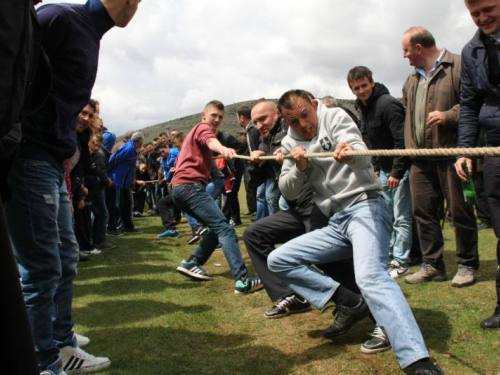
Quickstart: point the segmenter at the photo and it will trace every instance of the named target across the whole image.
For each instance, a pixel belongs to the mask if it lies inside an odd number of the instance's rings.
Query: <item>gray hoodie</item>
[[[380,193],[382,188],[381,184],[372,167],[369,156],[356,156],[348,163],[340,163],[331,157],[323,158],[308,159],[308,166],[305,172],[300,172],[295,166],[295,162],[291,159],[285,159],[279,180],[279,188],[285,198],[291,200],[296,199],[302,190],[305,183],[310,182],[315,194],[315,202],[325,215],[329,217],[335,213],[343,210],[367,198],[367,192]],[[318,102],[317,113],[318,119],[317,136],[310,141],[305,140],[295,133],[291,127],[288,130],[288,135],[282,140],[283,153],[287,154],[297,146],[303,146],[307,153],[328,152],[333,152],[338,143],[343,142],[351,146],[355,150],[366,150],[367,148],[356,125],[344,110],[337,108],[328,108]]]

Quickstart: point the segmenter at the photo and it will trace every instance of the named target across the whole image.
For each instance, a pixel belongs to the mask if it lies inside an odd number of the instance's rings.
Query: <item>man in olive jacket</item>
[[[456,252],[459,264],[457,273],[452,281],[452,286],[461,287],[472,285],[476,281],[475,272],[479,265],[476,221],[472,207],[465,204],[462,193],[461,183],[454,170],[454,157],[445,157],[435,158],[420,158],[413,160],[410,172],[410,184],[414,218],[416,222],[423,256],[423,264],[419,270],[405,279],[407,283],[414,284],[430,281],[443,281],[447,279],[443,257],[444,242],[440,224],[440,210],[446,197],[451,214],[455,231],[456,243]],[[405,146],[409,149],[425,149],[456,147],[458,117],[460,109],[460,56],[451,53],[445,49],[439,50],[431,33],[422,27],[413,27],[406,31],[402,39],[403,55],[416,70],[408,76],[403,88],[403,104],[406,108],[405,127]]]

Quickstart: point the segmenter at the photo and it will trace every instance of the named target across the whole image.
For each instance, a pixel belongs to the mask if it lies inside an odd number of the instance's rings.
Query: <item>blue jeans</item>
[[[393,230],[391,239],[389,252],[393,257],[394,260],[398,261],[400,265],[407,267],[409,265],[411,246],[412,248],[412,211],[411,196],[409,182],[409,171],[406,172],[400,182],[398,188],[389,190],[387,185],[390,173],[380,171],[380,179],[383,189],[383,195],[388,205],[392,215],[393,225]]]
[[[280,192],[277,186],[275,179],[268,178],[265,182],[260,185],[257,189],[256,197],[257,201],[257,205],[256,220],[259,220],[265,217],[273,214],[279,211],[279,204]]]
[[[223,191],[224,187],[224,181],[221,177],[216,179],[212,179],[207,185],[205,189],[209,195],[213,198],[216,203],[219,208],[220,206],[220,199],[218,200]],[[194,230],[203,224],[198,221],[193,217],[187,213],[184,214],[189,224],[192,228]]]
[[[9,176],[10,185],[14,187],[11,200],[6,204],[6,210],[12,242],[20,274],[22,288],[28,316],[32,330],[39,367],[43,370],[59,358],[59,347],[72,345],[73,339],[71,310],[73,294],[73,280],[76,276],[79,248],[73,230],[69,195],[66,188],[62,164],[60,170],[47,162],[28,159],[16,158]]]
[[[246,275],[247,271],[238,244],[238,240],[234,229],[230,226],[222,212],[213,199],[205,189],[204,184],[183,184],[173,188],[172,195],[174,203],[185,212],[208,226],[210,230],[204,237],[191,256],[196,257],[201,265],[206,263],[216,248],[219,241],[222,246],[223,251],[230,268],[233,277],[237,280]]]
[[[105,193],[104,189],[95,191],[93,196],[92,205],[92,211],[94,215],[94,218],[92,226],[92,236],[94,245],[99,245],[105,242],[106,229],[108,221],[108,211],[106,205],[106,201]]]
[[[324,307],[334,294],[339,284],[329,277],[310,265],[334,262],[353,256],[356,281],[377,323],[384,327],[401,367],[405,368],[412,363],[429,355],[418,326],[400,288],[387,272],[388,249],[391,233],[390,215],[384,197],[361,202],[332,216],[327,227],[308,233],[288,242],[270,254],[268,260],[269,269],[274,272],[297,293],[307,299],[310,303],[319,308]]]

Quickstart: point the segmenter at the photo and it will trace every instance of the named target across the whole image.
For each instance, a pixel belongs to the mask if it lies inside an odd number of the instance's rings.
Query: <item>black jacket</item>
[[[270,131],[269,135],[266,139],[262,139],[259,148],[260,150],[266,152],[267,155],[272,155],[277,149],[281,147],[281,142],[286,135],[288,128],[284,123],[282,117],[279,117],[276,123]],[[267,178],[278,179],[281,172],[281,164],[275,161],[268,161],[263,165],[266,170]]]
[[[362,128],[362,132],[368,139],[372,149],[404,149],[404,129],[405,115],[404,108],[398,100],[390,95],[388,90],[383,84],[375,83],[372,94],[366,106],[359,99],[355,101],[362,114],[363,119]],[[401,179],[409,168],[410,162],[409,158],[405,157],[378,157],[371,159],[376,171],[381,169],[395,178]]]
[[[484,137],[487,144],[493,146],[500,146],[500,85],[494,81],[499,79],[489,61],[487,50],[487,43],[491,45],[491,58],[495,57],[500,60],[500,45],[478,30],[472,40],[464,46],[462,53],[462,70],[461,83],[460,114],[458,128],[458,138],[457,147],[476,147],[481,128],[484,128]]]

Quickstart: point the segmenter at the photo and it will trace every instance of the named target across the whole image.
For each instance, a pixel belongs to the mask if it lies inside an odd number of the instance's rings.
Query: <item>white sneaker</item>
[[[95,248],[91,250],[81,250],[80,252],[85,254],[88,255],[97,255],[102,253],[102,251]]]
[[[393,279],[395,279],[403,276],[408,274],[409,272],[409,268],[407,267],[401,266],[399,262],[395,260],[393,260],[389,263],[388,268],[388,272]]]
[[[71,346],[66,346],[60,350],[60,355],[62,359],[63,365],[64,370],[69,374],[86,373],[98,371],[106,368],[110,366],[111,362],[109,358],[103,357],[96,357],[87,353],[79,347],[75,348]]]
[[[76,339],[78,347],[83,347],[89,344],[90,343],[90,339],[88,337],[75,333],[74,332],[74,336]]]

